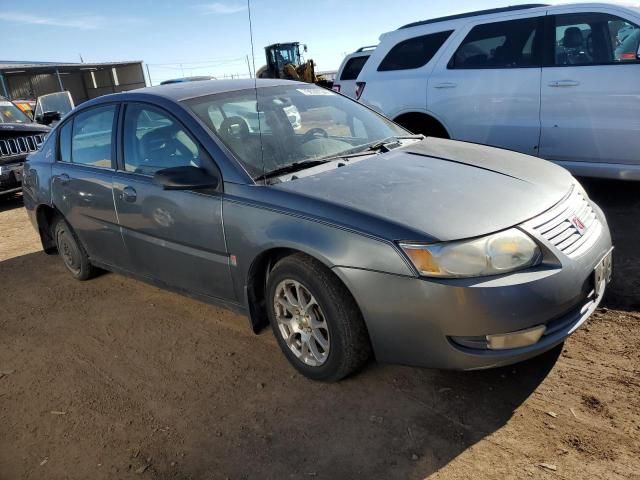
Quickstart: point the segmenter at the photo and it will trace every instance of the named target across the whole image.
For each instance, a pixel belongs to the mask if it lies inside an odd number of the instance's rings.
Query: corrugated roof
[[[73,70],[110,67],[122,65],[142,64],[142,60],[127,61],[88,63],[67,63],[37,62],[1,61],[0,59],[0,71],[23,70],[29,70],[36,69],[40,70],[45,69],[56,69]]]

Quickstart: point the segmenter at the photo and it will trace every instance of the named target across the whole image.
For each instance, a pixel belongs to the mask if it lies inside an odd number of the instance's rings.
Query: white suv
[[[356,88],[356,81],[360,73],[370,56],[372,52],[376,47],[374,46],[363,47],[345,57],[336,75],[336,79],[333,85],[333,90],[355,99],[357,95]]]
[[[414,132],[497,146],[539,156],[556,162],[578,175],[640,180],[640,9],[606,4],[573,4],[561,6],[526,5],[477,12],[414,23],[382,35],[380,43],[364,66],[357,80],[360,100]]]

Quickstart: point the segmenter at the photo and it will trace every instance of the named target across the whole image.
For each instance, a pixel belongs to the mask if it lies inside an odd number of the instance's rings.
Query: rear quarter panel
[[[55,157],[56,137],[55,132],[50,133],[39,151],[28,156],[24,165],[23,178],[23,200],[30,219],[35,228],[37,228],[36,213],[37,207],[42,204],[51,205],[51,184],[52,164]]]
[[[392,119],[403,113],[412,112],[418,112],[427,113],[427,82],[443,50],[452,42],[455,32],[449,37],[430,61],[425,65],[419,68],[403,70],[383,71],[378,71],[378,67],[393,47],[405,40],[412,38],[439,32],[456,29],[457,24],[448,21],[442,23],[415,28],[401,29],[382,35],[380,44],[372,54],[358,77],[358,81],[367,82],[360,102],[382,113]]]

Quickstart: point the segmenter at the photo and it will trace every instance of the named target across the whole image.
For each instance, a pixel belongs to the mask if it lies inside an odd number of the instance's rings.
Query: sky
[[[153,85],[165,79],[191,75],[248,75],[247,56],[251,56],[247,0],[110,0],[106,1],[68,0],[46,0],[30,1],[0,0],[0,19],[3,39],[0,60],[72,62],[97,62],[141,60],[148,64]],[[345,54],[367,45],[375,45],[382,33],[414,21],[468,11],[529,2],[513,0],[486,0],[481,2],[468,0],[251,0],[256,69],[265,64],[264,47],[272,43],[298,41],[308,46],[307,59],[312,58],[316,62],[318,71],[337,69]]]

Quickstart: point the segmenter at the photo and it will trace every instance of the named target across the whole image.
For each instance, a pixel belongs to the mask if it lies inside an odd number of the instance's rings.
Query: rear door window
[[[116,105],[107,105],[109,106],[98,107],[82,112],[75,116],[73,120],[73,130],[71,144],[71,163],[106,168],[112,168],[113,135]]]
[[[416,37],[402,41],[393,47],[381,62],[377,70],[382,71],[405,70],[419,68],[425,65],[430,61],[451,35],[452,31],[447,31]]]
[[[344,67],[339,80],[356,80],[359,74],[370,56],[366,55],[362,56],[353,57],[349,59]]]
[[[519,68],[541,66],[539,42],[539,35],[541,20],[537,17],[478,25],[472,29],[457,50],[449,64],[449,68],[458,69]]]
[[[71,149],[72,129],[73,121],[69,121],[60,128],[59,133],[59,151],[58,160],[64,162],[71,162]]]

